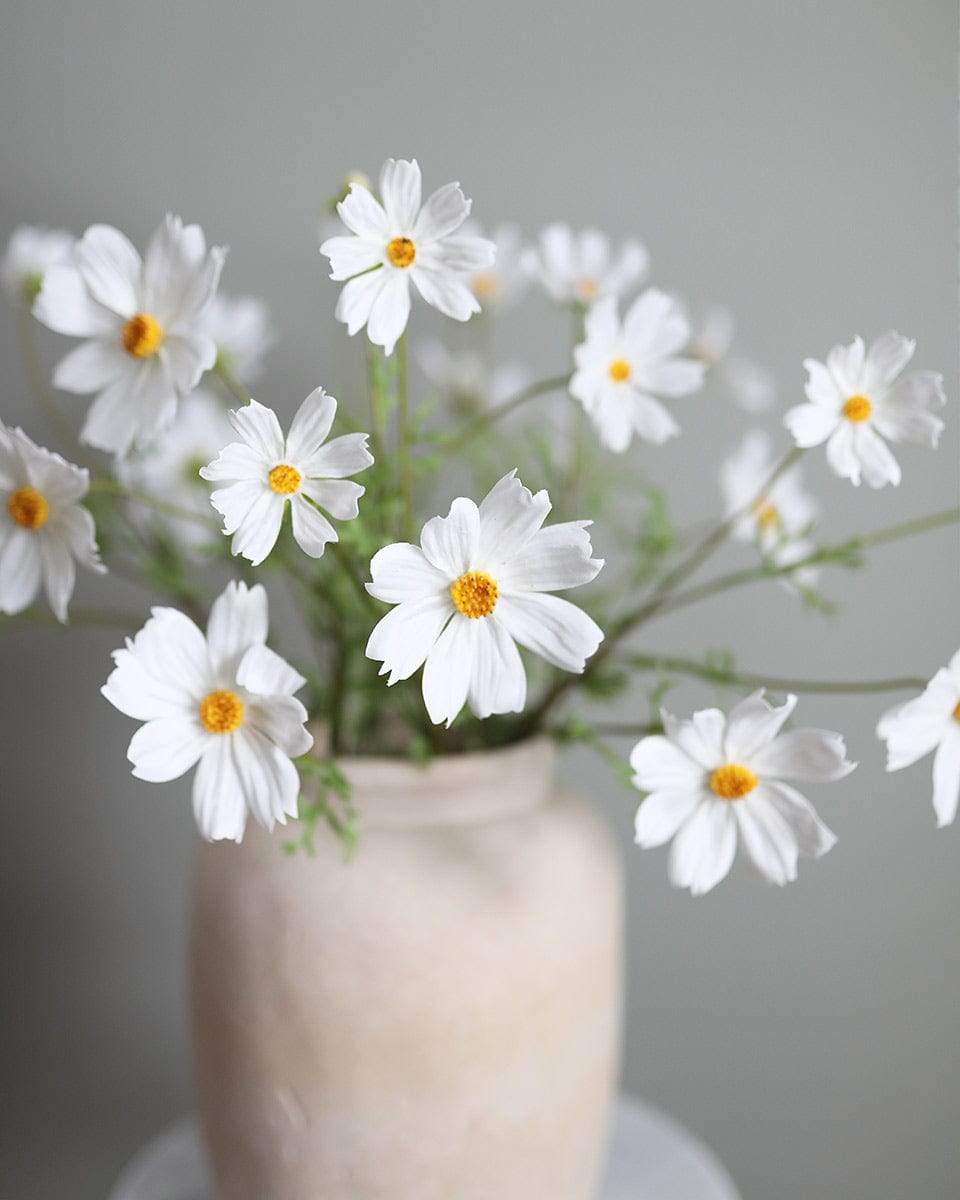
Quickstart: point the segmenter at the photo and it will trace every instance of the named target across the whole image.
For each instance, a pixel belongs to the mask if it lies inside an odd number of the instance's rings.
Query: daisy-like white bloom
[[[474,272],[469,278],[468,283],[474,295],[484,308],[505,308],[517,302],[527,286],[528,276],[522,265],[522,242],[520,230],[514,223],[504,223],[493,229],[492,240],[496,249],[495,262],[487,268]],[[464,227],[464,232],[480,234],[480,228],[469,220]]]
[[[810,728],[779,732],[797,703],[792,694],[780,708],[768,704],[761,689],[737,704],[727,717],[718,709],[699,710],[690,721],[662,712],[665,734],[643,738],[629,756],[636,786],[648,794],[639,807],[635,823],[636,842],[645,848],[659,846],[673,839],[669,862],[670,882],[700,896],[728,875],[739,839],[756,868],[771,882],[780,885],[796,879],[798,854],[819,858],[836,840],[804,796],[785,781],[823,782],[841,779],[857,766],[846,759],[844,742],[838,734]]]
[[[298,812],[299,774],[291,759],[307,752],[314,740],[304,727],[308,712],[294,694],[306,681],[285,660],[267,647],[268,609],[265,588],[231,582],[212,606],[205,636],[189,618],[175,609],[156,607],[146,624],[125,648],[113,652],[115,667],[101,692],[122,713],[144,722],[127,749],[135,777],[152,782],[172,781],[199,763],[193,786],[193,804],[197,823],[203,838],[242,840],[248,810],[267,831]]]
[[[472,207],[456,182],[440,187],[421,204],[421,171],[416,161],[387,159],[380,176],[381,204],[362,184],[353,183],[349,194],[336,208],[352,236],[329,237],[319,248],[330,259],[332,280],[348,280],[339,297],[335,316],[346,325],[351,337],[366,325],[369,340],[391,354],[408,321],[411,281],[426,302],[454,320],[464,321],[481,308],[468,285],[470,275],[492,265],[496,247],[486,239],[458,232]]]
[[[938,670],[922,694],[887,711],[877,725],[877,735],[886,742],[888,754],[887,771],[895,771],[911,765],[935,750],[933,769],[933,805],[940,828],[955,820],[960,796],[960,650],[945,667]]]
[[[366,648],[367,656],[380,662],[390,685],[411,675],[425,662],[421,689],[431,721],[451,724],[466,702],[478,717],[523,710],[527,682],[516,642],[558,667],[579,674],[604,637],[593,620],[570,602],[549,593],[590,582],[604,563],[592,556],[587,520],[541,527],[552,506],[545,490],[534,495],[511,473],[501,479],[479,505],[463,497],[454,500],[447,517],[434,517],[423,526],[420,547],[405,542],[387,546],[373,557],[368,591],[376,598],[397,606],[374,627]]]
[[[514,396],[531,382],[530,372],[522,364],[506,363],[493,367],[485,357],[468,351],[452,354],[441,342],[435,340],[424,344],[418,350],[417,359],[425,377],[455,411],[468,413],[490,406],[494,406]]]
[[[17,305],[31,306],[41,289],[44,276],[50,268],[72,264],[76,240],[74,235],[64,230],[52,230],[27,226],[22,226],[15,230],[0,261],[0,285],[10,300]]]
[[[108,225],[90,226],[76,247],[76,266],[53,267],[46,273],[33,312],[41,322],[57,332],[86,339],[59,363],[53,377],[56,386],[74,393],[97,393],[81,432],[82,441],[123,457],[134,446],[145,446],[174,422],[179,400],[193,390],[204,371],[215,365],[216,343],[201,327],[202,313],[216,290],[225,252],[217,247],[207,250],[202,230],[196,225],[184,226],[178,217],[169,216],[152,237],[144,260],[124,235]]]
[[[798,445],[805,448],[826,443],[827,460],[835,473],[858,486],[862,477],[872,488],[900,484],[901,470],[886,442],[906,442],[935,447],[944,424],[931,410],[945,403],[941,375],[927,370],[901,374],[914,353],[915,342],[892,331],[880,336],[867,351],[860,336],[848,346],[835,346],[825,364],[810,358],[803,363],[809,375],[805,388],[809,402],[788,410],[783,420]]]
[[[201,317],[200,329],[213,339],[216,347],[217,361],[245,384],[256,382],[262,376],[263,360],[277,339],[266,305],[256,297],[229,297],[219,294],[213,297]]]
[[[254,400],[242,409],[230,412],[230,421],[242,440],[228,444],[199,474],[207,481],[228,485],[212,492],[211,502],[224,518],[223,534],[232,535],[231,553],[242,555],[255,565],[263,561],[277,542],[286,506],[290,503],[293,537],[304,552],[315,559],[322,556],[326,543],[339,541],[337,532],[319,509],[342,521],[356,518],[363,487],[345,478],[369,467],[374,460],[367,448],[367,433],[346,434],[324,444],[338,408],[336,400],[317,387],[302,403],[285,438],[275,412]]]
[[[620,297],[641,283],[649,271],[650,261],[648,251],[639,240],[627,239],[615,253],[612,249],[609,238],[599,230],[587,229],[576,233],[566,224],[558,222],[550,225],[542,231],[535,246],[527,248],[522,255],[522,265],[528,276],[542,286],[549,296],[559,304],[585,306],[607,296]]]
[[[189,550],[207,547],[220,538],[220,528],[210,503],[211,487],[198,473],[233,438],[233,431],[222,403],[202,386],[183,401],[175,424],[154,442],[117,463],[116,476],[123,485],[144,492],[205,519],[206,523],[157,512],[135,502],[130,505],[130,518],[146,530],[159,525],[167,531],[180,547]]]
[[[79,502],[89,489],[89,472],[66,461],[59,455],[37,446],[20,428],[9,429],[0,422],[0,612],[15,614],[30,605],[43,582],[50,607],[60,622],[67,622],[67,607],[75,585],[76,562],[100,574],[107,570],[99,560],[93,517]]]
[[[657,397],[681,397],[701,388],[706,370],[703,362],[678,356],[689,340],[690,325],[675,299],[653,288],[645,290],[630,306],[621,322],[618,316],[616,297],[610,296],[595,303],[587,313],[585,323],[586,340],[574,350],[576,368],[570,383],[570,393],[583,404],[605,446],[616,452],[625,452],[635,433],[643,440],[659,445],[680,432],[678,424]]]
[[[736,540],[756,542],[764,554],[773,555],[788,542],[795,543],[802,540],[820,513],[816,500],[804,489],[799,467],[794,467],[778,478],[764,498],[738,521],[730,533]],[[763,430],[754,430],[747,434],[738,450],[723,462],[720,469],[720,486],[727,518],[741,511],[754,500],[763,482],[771,477],[777,465],[768,435]],[[805,542],[806,547],[812,549],[812,543]]]
[[[690,346],[691,353],[704,362],[710,375],[715,378],[724,392],[746,411],[758,414],[770,408],[775,396],[775,382],[768,372],[748,358],[732,353],[735,329],[734,315],[723,306],[715,305],[705,309],[699,324],[694,328]]]

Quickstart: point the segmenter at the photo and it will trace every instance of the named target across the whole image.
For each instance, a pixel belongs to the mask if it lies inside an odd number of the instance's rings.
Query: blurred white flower
[[[419,346],[416,357],[426,379],[455,411],[468,412],[499,404],[517,394],[532,381],[529,370],[521,364],[508,363],[492,366],[487,358],[470,351],[453,354],[440,341],[434,340]]]
[[[915,350],[915,342],[891,330],[874,341],[867,352],[859,336],[848,346],[835,346],[825,364],[810,358],[803,363],[809,375],[805,388],[809,402],[790,409],[783,420],[798,445],[805,448],[827,443],[827,459],[834,473],[858,486],[862,478],[873,488],[900,483],[901,470],[884,439],[935,447],[944,423],[930,410],[945,403],[941,375],[928,371],[914,371],[900,377]]]
[[[570,393],[581,402],[596,428],[602,444],[616,452],[625,452],[635,433],[644,440],[658,445],[680,433],[679,427],[657,396],[673,398],[689,394],[702,387],[705,371],[704,363],[678,355],[689,341],[690,327],[675,299],[653,288],[645,290],[629,307],[621,324],[613,295],[599,301],[588,310],[585,321],[586,340],[574,350],[576,368],[570,383]]]
[[[940,828],[954,822],[960,797],[960,650],[945,667],[938,670],[921,695],[888,710],[878,722],[877,736],[886,741],[888,754],[887,771],[895,771],[911,765],[936,749],[933,766],[933,805]]]
[[[174,425],[152,443],[117,463],[116,476],[124,486],[136,489],[209,520],[207,525],[150,510],[139,504],[130,505],[131,518],[146,529],[161,524],[182,549],[189,550],[205,548],[221,536],[210,502],[211,488],[198,472],[231,440],[233,431],[222,403],[201,386],[183,402]]]
[[[304,727],[308,712],[294,694],[307,681],[266,645],[268,626],[267,597],[264,587],[231,582],[212,606],[205,636],[189,618],[175,609],[156,607],[140,633],[113,654],[115,668],[100,691],[122,713],[144,722],[127,749],[135,778],[162,783],[179,777],[199,762],[193,786],[193,805],[198,826],[203,838],[242,840],[248,810],[267,831],[298,814],[299,774],[291,759],[306,752],[314,740]]]
[[[74,235],[64,230],[52,230],[22,225],[13,232],[0,264],[0,285],[12,303],[30,308],[40,290],[44,276],[51,267],[72,265],[76,241]]]
[[[201,316],[200,328],[216,343],[217,361],[245,385],[258,381],[262,374],[263,360],[277,340],[267,307],[260,299],[253,297],[229,297],[217,294]]]
[[[319,248],[330,260],[332,280],[347,280],[336,305],[336,318],[346,324],[351,337],[366,325],[369,340],[391,354],[409,318],[411,280],[425,301],[452,319],[464,321],[481,308],[467,284],[470,275],[493,264],[495,251],[492,241],[457,232],[468,216],[471,205],[456,182],[442,186],[421,203],[421,171],[416,161],[387,159],[380,176],[381,205],[364,185],[353,183],[349,194],[336,208],[352,236],[329,237]]]
[[[579,674],[602,640],[603,632],[580,608],[550,593],[591,581],[604,563],[592,556],[587,520],[541,527],[552,506],[545,490],[534,495],[511,473],[499,481],[479,506],[463,496],[453,501],[447,517],[434,517],[423,526],[420,547],[405,543],[389,545],[373,556],[368,592],[376,598],[397,606],[376,625],[367,643],[366,656],[383,663],[379,674],[389,674],[388,685],[409,677],[425,662],[421,689],[431,721],[451,724],[466,702],[477,717],[522,710],[527,696],[525,671],[515,642],[533,651],[557,667]]]
[[[87,339],[58,364],[53,377],[56,386],[77,393],[97,393],[80,434],[83,441],[122,457],[134,446],[145,446],[173,423],[179,400],[193,390],[204,371],[215,365],[216,344],[201,328],[201,314],[216,290],[225,252],[216,246],[208,252],[202,230],[169,215],[152,237],[144,261],[122,232],[105,225],[90,226],[76,247],[76,265],[49,268],[32,311],[42,323],[60,333]]]
[[[691,353],[705,363],[708,371],[725,393],[746,411],[756,414],[769,409],[775,397],[775,382],[769,372],[748,358],[731,353],[735,330],[734,314],[722,306],[714,305],[704,311],[699,325],[694,327],[690,347]]]
[[[19,428],[9,429],[0,422],[0,608],[0,612],[16,614],[33,602],[42,582],[51,608],[60,622],[67,622],[67,606],[74,589],[77,560],[86,568],[101,573],[107,570],[99,560],[93,517],[79,502],[88,491],[89,472],[65,461],[60,455],[39,447]]]
[[[522,240],[519,227],[512,223],[502,223],[492,231],[492,240],[496,248],[494,262],[484,269],[473,272],[468,281],[472,292],[483,307],[492,309],[507,307],[517,302],[528,284],[528,276],[522,265]],[[480,235],[482,230],[474,221],[466,221],[462,232]]]
[[[650,260],[646,247],[638,240],[628,238],[614,254],[608,237],[596,229],[587,229],[576,233],[566,224],[558,222],[550,225],[541,232],[536,245],[523,251],[521,258],[523,268],[530,278],[542,286],[549,296],[559,304],[589,305],[604,297],[619,298],[641,283],[649,271]]]
[[[346,434],[324,444],[338,408],[336,400],[318,387],[302,402],[285,439],[274,411],[252,399],[244,408],[230,412],[230,421],[242,440],[228,444],[215,459],[199,471],[203,479],[228,485],[212,492],[211,503],[224,518],[224,534],[233,536],[231,550],[257,566],[271,552],[279,534],[286,506],[290,503],[293,537],[304,552],[314,558],[322,557],[326,543],[339,541],[337,532],[319,509],[340,520],[356,519],[363,487],[344,478],[370,466],[375,461],[367,449],[367,433]]]
[[[737,704],[726,718],[719,709],[697,711],[689,721],[662,711],[665,734],[642,738],[629,756],[636,786],[648,794],[640,805],[635,822],[636,843],[647,849],[673,840],[669,862],[670,882],[700,896],[727,876],[734,859],[738,838],[755,866],[770,882],[781,885],[796,878],[798,854],[819,858],[836,840],[805,797],[784,780],[820,782],[842,779],[857,765],[846,759],[844,741],[838,734],[808,728],[779,733],[797,703],[792,694],[780,708],[769,705],[761,689]]]

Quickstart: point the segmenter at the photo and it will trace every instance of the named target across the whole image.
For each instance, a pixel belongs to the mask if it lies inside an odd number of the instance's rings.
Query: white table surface
[[[653,1106],[631,1097],[621,1097],[617,1108],[604,1185],[599,1200],[741,1200],[735,1186],[716,1156],[681,1124]],[[150,1141],[125,1168],[107,1200],[215,1200],[210,1177],[195,1118],[190,1115],[173,1124]]]

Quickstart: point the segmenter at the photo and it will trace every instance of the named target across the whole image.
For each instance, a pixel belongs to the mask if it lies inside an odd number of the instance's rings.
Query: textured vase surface
[[[315,857],[283,854],[284,829],[270,835],[251,825],[242,844],[203,844],[197,868],[192,933],[193,1024],[198,1105],[221,1200],[592,1200],[602,1159],[619,1058],[622,890],[619,863],[604,824],[589,804],[554,785],[552,745],[538,738],[507,749],[435,760],[429,767],[377,759],[343,760],[360,816],[360,841],[350,864],[324,826],[317,829]]]

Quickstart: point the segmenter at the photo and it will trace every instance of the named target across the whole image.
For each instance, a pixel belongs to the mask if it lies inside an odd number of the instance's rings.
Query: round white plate
[[[632,1098],[622,1096],[617,1107],[604,1185],[599,1200],[740,1200],[739,1193],[717,1157],[684,1127],[657,1108]],[[121,1174],[108,1200],[214,1200],[212,1183],[195,1116],[188,1116],[171,1125],[148,1143]]]

